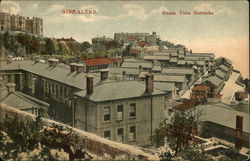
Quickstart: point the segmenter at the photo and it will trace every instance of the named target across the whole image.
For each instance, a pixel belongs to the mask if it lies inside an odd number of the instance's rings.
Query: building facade
[[[12,15],[8,13],[0,12],[0,31],[18,31],[25,32],[39,36],[42,36],[43,34],[43,21],[41,18],[35,17],[34,17],[31,19],[28,17],[17,15],[12,14]]]

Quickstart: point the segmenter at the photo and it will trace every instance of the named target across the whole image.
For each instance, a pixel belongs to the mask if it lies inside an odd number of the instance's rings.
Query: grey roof
[[[4,84],[2,84],[2,82],[0,82],[0,101],[8,95],[8,90],[7,87]],[[0,80],[1,81],[1,80]]]
[[[203,61],[196,61],[194,62],[198,65],[205,65],[205,62]]]
[[[109,73],[112,74],[123,74],[124,71],[126,73],[124,74],[135,75],[139,75],[139,69],[137,68],[124,68],[118,67],[116,68],[109,68]]]
[[[184,60],[178,60],[177,64],[180,65],[185,65],[186,63],[186,61]]]
[[[143,68],[152,68],[152,63],[140,62],[124,62],[122,65],[122,67],[127,68],[139,68],[140,64],[142,67]]]
[[[148,56],[144,56],[143,59],[146,60],[169,60],[170,59],[169,56],[165,55],[146,55]]]
[[[223,81],[219,78],[216,76],[211,76],[207,78],[206,81],[207,81],[218,87]]]
[[[184,53],[179,53],[178,56],[180,58],[185,58],[185,57]]]
[[[186,55],[184,59],[185,60],[197,61],[200,60],[208,60],[211,58],[202,56],[196,56],[192,54],[193,55]]]
[[[164,91],[169,92],[169,91],[173,91],[174,89],[175,84],[174,83],[162,82],[154,82],[154,88]]]
[[[70,69],[68,69],[60,67],[51,67],[50,68],[48,64],[40,63],[36,63],[33,61],[13,61],[12,63],[8,64],[5,62],[1,62],[1,70],[16,70],[18,69],[30,72],[31,73],[45,77],[58,82],[63,83],[76,88],[82,89],[86,89],[86,79],[87,73],[84,73],[70,72]],[[104,82],[104,81],[101,81],[100,76],[95,75],[94,82],[94,84],[96,84]],[[105,82],[114,81],[109,79],[105,81]]]
[[[192,53],[193,56],[204,56],[212,58],[215,58],[215,55],[212,53]]]
[[[149,72],[140,72],[139,77],[141,78],[145,78],[145,75]]]
[[[188,64],[194,65],[196,63],[193,61],[186,61],[187,65]]]
[[[217,67],[226,71],[226,72],[229,71],[230,68],[225,65],[222,64]]]
[[[161,66],[153,66],[152,70],[155,71],[161,71],[162,70]]]
[[[168,62],[177,62],[178,61],[177,57],[171,57],[170,61]]]
[[[169,56],[171,54],[169,52],[165,52],[161,51],[162,52],[158,51],[156,51],[152,54],[154,55],[158,55]]]
[[[24,97],[18,93],[16,92],[11,92],[8,96],[1,101],[3,103],[10,106],[14,107],[18,109],[31,109],[32,107],[35,108],[41,108],[45,106],[41,106],[31,100],[26,98],[27,97]]]
[[[172,53],[170,54],[172,58],[172,56],[178,56],[178,54],[176,53]]]
[[[226,76],[226,73],[222,72],[222,71],[217,69],[216,71],[215,69],[215,73],[218,77],[223,78]]]
[[[96,102],[106,101],[113,100],[123,99],[137,97],[141,97],[147,95],[146,93],[145,95],[145,82],[133,81],[123,81],[119,82],[112,82],[98,85],[93,88],[93,92],[89,97],[88,95],[88,99],[93,101]],[[153,95],[159,95],[164,94],[166,93],[162,91],[155,88],[152,94]],[[86,90],[81,91],[74,94],[81,97],[86,97]]]
[[[174,74],[172,75],[178,74],[176,75],[180,74],[184,75],[189,74],[189,75],[194,73],[193,69],[191,68],[163,68],[161,72],[161,73],[166,74]]]
[[[155,81],[166,82],[185,82],[185,76],[181,76],[167,75],[155,75],[154,78]]]

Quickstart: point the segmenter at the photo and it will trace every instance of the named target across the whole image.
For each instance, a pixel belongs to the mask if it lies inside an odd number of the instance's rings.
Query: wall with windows
[[[149,95],[144,97],[127,99],[121,100],[111,101],[99,103],[97,106],[97,134],[108,139],[129,144],[144,146],[150,144],[149,137],[151,135],[151,131],[158,126],[161,120],[162,116],[162,110],[164,106],[164,95],[160,96],[153,96]]]

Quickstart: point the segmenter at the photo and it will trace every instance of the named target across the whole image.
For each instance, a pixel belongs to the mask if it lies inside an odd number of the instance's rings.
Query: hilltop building
[[[0,31],[17,31],[24,32],[32,34],[39,36],[42,36],[43,34],[43,21],[41,18],[35,17],[31,18],[18,15],[11,14],[2,12],[0,12]]]

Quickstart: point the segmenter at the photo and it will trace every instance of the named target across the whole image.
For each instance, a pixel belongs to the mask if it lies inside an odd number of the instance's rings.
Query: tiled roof
[[[197,85],[191,90],[194,91],[209,91],[210,87],[209,86],[201,85]]]
[[[185,82],[185,76],[181,76],[171,75],[155,75],[154,78],[155,81],[164,82]]]
[[[225,79],[226,73],[222,72],[222,71],[217,69],[216,71],[215,69],[215,74],[219,77],[223,79],[224,77]]]
[[[114,58],[113,57],[112,62],[122,62],[122,58]]]
[[[160,51],[162,52],[158,51],[156,51],[152,54],[156,56],[157,55],[171,56],[170,55],[170,53],[168,52],[164,52]]]
[[[139,75],[139,68],[126,68],[119,67],[115,68],[109,68],[109,73],[112,74],[123,74],[124,71],[125,73],[126,74],[135,75]]]
[[[230,68],[222,64],[218,66],[219,69],[223,69],[224,71],[228,72]]]
[[[189,74],[189,75],[194,73],[193,69],[191,68],[173,68],[169,67],[171,68],[163,68],[161,72],[161,73],[166,74],[179,75],[180,74],[184,75]]]
[[[36,63],[33,61],[13,61],[12,63],[8,64],[5,62],[1,62],[1,70],[18,70],[18,69],[22,70],[27,71],[36,75],[40,75],[40,76],[54,80],[61,83],[66,84],[73,87],[81,89],[86,89],[86,78],[87,74],[85,73],[70,72],[70,69],[59,67],[49,67],[49,65],[44,63]],[[100,74],[96,75],[95,74],[94,83],[95,84],[101,83],[104,82],[100,80]],[[105,80],[105,82],[109,81],[113,81],[108,79],[109,80]]]
[[[142,68],[152,68],[152,63],[140,62],[123,62],[122,67],[129,68],[139,68],[140,64]]]
[[[180,65],[185,65],[186,63],[186,61],[184,60],[178,60],[177,64]]]
[[[139,53],[139,50],[131,50],[130,54],[131,52],[131,54],[135,54]]]
[[[161,66],[153,66],[152,71],[161,71],[162,70]]]
[[[112,62],[112,60],[108,58],[91,58],[83,60],[82,61],[82,62],[89,66],[103,65],[107,64],[111,64]]]
[[[144,56],[143,59],[146,60],[169,60],[170,59],[169,56],[165,55],[147,55],[149,56]]]
[[[154,82],[154,88],[164,91],[168,92],[169,91],[173,91],[174,89],[175,84],[174,83],[162,82]]]
[[[8,96],[1,101],[3,103],[10,106],[14,107],[18,109],[28,109],[33,107],[34,108],[40,108],[45,107],[40,105],[39,105],[31,100],[25,97],[24,97],[18,93],[16,92],[11,92]]]
[[[195,99],[199,98],[202,99],[206,98],[206,96],[202,94],[198,93],[193,93],[190,97],[191,99]]]
[[[120,81],[122,82],[106,83],[102,84],[95,86],[94,85],[93,92],[89,97],[88,95],[88,99],[93,101],[96,102],[107,101],[112,100],[116,100],[128,98],[140,97],[145,96],[145,82],[133,81]],[[162,95],[166,93],[162,91],[155,88],[152,94],[153,95]],[[86,97],[86,90],[84,90],[77,93],[75,94],[78,96],[82,97]]]
[[[183,104],[178,105],[174,107],[173,108],[173,109],[181,111],[182,110],[187,110],[193,108],[201,103],[197,100],[193,99],[189,100],[188,101],[183,103]]]
[[[215,55],[212,53],[192,53],[193,56],[202,56],[206,57],[215,58]]]
[[[177,57],[171,57],[169,62],[177,62],[178,61]]]
[[[218,87],[223,81],[219,78],[216,76],[211,76],[207,78],[206,81],[207,81]]]

